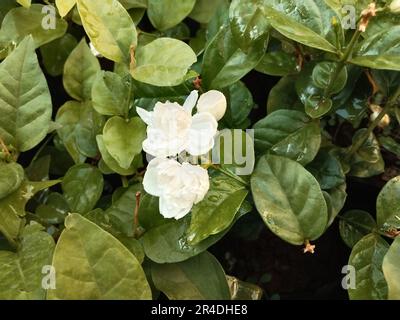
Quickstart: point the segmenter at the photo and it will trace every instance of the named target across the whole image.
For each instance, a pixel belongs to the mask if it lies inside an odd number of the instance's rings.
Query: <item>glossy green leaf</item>
[[[231,300],[261,300],[264,294],[263,290],[258,286],[251,283],[242,281],[235,277],[229,276],[227,276],[227,279],[231,294]]]
[[[103,190],[103,178],[98,169],[87,164],[79,164],[81,165],[76,165],[69,169],[62,181],[62,186],[63,194],[72,212],[82,213],[83,214],[88,212],[93,209],[97,202],[99,200]]]
[[[113,197],[113,202],[111,206],[105,212],[110,218],[114,229],[126,236],[130,237],[134,235],[134,215],[136,203],[136,193],[142,191],[142,186],[139,184],[135,184],[127,188],[120,189],[120,193],[119,197]],[[115,191],[114,196],[118,193]]]
[[[182,0],[178,1],[170,0],[148,0],[148,10],[147,12],[150,20],[153,26],[159,30],[164,31],[179,24],[183,19],[189,15],[193,8],[195,4],[196,0]]]
[[[58,111],[56,117],[56,123],[60,125],[60,128],[57,129],[57,133],[59,137],[63,143],[65,148],[76,163],[84,163],[85,158],[79,151],[76,139],[76,133],[77,125],[80,121],[80,117],[82,108],[82,104],[78,102],[74,101],[67,101]]]
[[[194,7],[189,16],[192,19],[202,24],[205,24],[209,23],[219,6],[223,5],[221,4],[226,0],[214,0],[210,2],[209,0],[197,0]]]
[[[264,13],[264,6],[269,2],[265,0],[235,0],[231,3],[229,12],[231,31],[235,40],[241,49],[246,52],[254,43],[262,37],[266,38],[269,26]]]
[[[137,169],[142,166],[143,166],[142,158],[141,154],[135,156],[135,157],[127,170],[121,167],[118,163],[111,155],[108,151],[104,143],[103,139],[103,135],[98,135],[96,138],[99,150],[102,157],[102,161],[104,161],[104,163],[111,171],[110,173],[114,172],[119,174],[123,176],[128,176],[134,174]]]
[[[191,48],[185,42],[170,38],[159,38],[142,47],[139,47],[136,54],[136,64],[131,71],[133,78],[137,80],[151,85],[163,87],[164,86],[176,86],[182,83],[185,79],[186,74],[191,65],[197,61],[197,57]]]
[[[229,227],[234,219],[237,212],[248,193],[244,186],[240,183],[231,178],[221,174],[211,179],[210,188],[204,199],[193,207],[192,209],[190,226],[187,232],[187,237],[189,244],[194,245],[198,244],[203,240],[207,238],[211,235],[217,234]]]
[[[142,120],[138,117],[134,117],[128,121],[120,117],[113,117],[109,119],[104,127],[103,134],[103,142],[109,154],[117,161],[118,165],[124,169],[128,169],[130,166],[133,160],[142,150],[142,143],[146,137],[146,126]]]
[[[55,245],[52,237],[47,233],[42,231],[43,227],[36,223],[32,222],[31,224],[26,226],[22,232],[19,245],[17,252],[4,251],[0,251],[0,263],[1,267],[0,280],[0,299],[9,300],[43,300],[46,296],[46,291],[42,286],[42,281],[46,273],[43,273],[43,270],[48,271],[43,267],[51,265],[52,256]]]
[[[314,240],[321,236],[327,224],[328,216],[326,203],[318,183],[315,178],[298,163],[292,160],[278,156],[271,155],[261,157],[251,178],[251,187],[254,199],[257,209],[267,226],[278,236],[288,242],[297,245],[301,245],[307,240]]]
[[[360,210],[351,210],[346,212],[340,220],[339,225],[339,229],[341,237],[348,247],[352,248],[359,241],[365,236],[370,233],[377,228],[376,223],[373,217],[367,212]]]
[[[335,53],[337,50],[336,46],[337,40],[337,36],[331,24],[332,19],[337,17],[336,13],[322,0],[307,0],[300,2],[293,0],[274,0],[266,6],[265,13],[269,22],[275,29],[288,38],[296,41],[308,46],[326,51]],[[339,41],[342,41],[343,35],[339,32]]]
[[[395,300],[400,300],[400,262],[400,238],[395,238],[397,239],[393,242],[384,258],[382,267],[383,271],[388,287],[388,299]]]
[[[93,223],[78,214],[71,214],[65,221],[66,228],[60,236],[54,254],[53,265],[57,271],[56,276],[57,289],[48,291],[48,299],[76,300],[91,299],[122,299],[126,300],[151,299],[151,291],[142,268],[135,256],[114,237]],[[71,261],[75,263],[71,270]]]
[[[25,176],[24,170],[22,166],[16,163],[4,163],[0,162],[0,199],[4,198],[18,189],[22,183],[24,179],[24,174]]]
[[[190,224],[190,219],[185,218],[176,221],[174,220],[170,220],[153,228],[146,232],[142,239],[145,252],[148,258],[157,263],[172,263],[184,261],[206,250],[222,238],[229,230],[232,225],[227,229],[220,233],[209,237],[203,241],[196,245],[190,245],[187,239],[186,232]],[[245,201],[236,216],[234,222],[241,217],[251,211],[251,206]]]
[[[0,117],[0,137],[6,145],[8,144],[12,145],[21,151],[26,151],[31,149],[37,145],[46,135],[50,125],[52,105],[50,94],[45,78],[41,70],[35,53],[33,39],[28,37],[0,64],[0,113],[7,116]]]
[[[80,101],[90,100],[92,88],[97,72],[100,71],[100,65],[96,57],[93,55],[84,38],[71,53],[64,65],[64,74],[63,81],[65,89],[70,96]]]
[[[151,274],[155,287],[161,291],[171,300],[230,300],[230,294],[229,289],[224,271],[216,258],[206,251],[186,261],[173,264],[153,264],[151,268]]]
[[[295,74],[299,71],[299,67],[297,66],[297,62],[296,57],[292,54],[282,51],[272,51],[265,54],[263,58],[260,62],[255,68],[256,71],[269,75],[278,76],[285,76]]]
[[[267,110],[268,114],[281,109],[304,111],[304,105],[300,102],[295,89],[295,76],[285,76],[279,80],[277,84],[270,90],[267,103]]]
[[[261,120],[254,125],[255,146],[256,152],[261,155],[267,152],[287,157],[304,165],[312,161],[318,152],[321,143],[321,139],[319,121],[308,118],[304,113],[293,110],[279,110],[272,113],[265,118]]]
[[[364,40],[360,45],[356,53],[349,62],[359,65],[376,69],[400,70],[400,26],[397,25],[389,29],[384,30]]]
[[[0,41],[19,43],[27,36],[31,35],[33,37],[35,49],[56,39],[61,37],[65,34],[68,25],[67,22],[62,19],[57,18],[55,14],[55,10],[40,4],[32,4],[32,6],[28,9],[21,7],[15,8],[9,11],[3,20],[0,31]]]
[[[325,191],[326,190],[323,191],[325,199],[327,203],[328,209],[328,220],[327,229],[333,223],[340,212],[343,208],[345,204],[347,198],[347,194],[346,190],[347,186],[346,183],[344,183],[336,187]]]
[[[17,2],[21,5],[26,8],[29,8],[31,5],[31,0],[17,0]]]
[[[116,62],[126,62],[130,61],[130,54],[131,46],[135,48],[137,45],[137,35],[136,28],[129,14],[123,6],[116,0],[103,0],[101,5],[91,0],[77,0],[79,14],[86,32],[94,46],[104,57]]]
[[[397,176],[388,181],[379,194],[377,200],[377,222],[379,227],[389,227],[393,228],[400,229],[400,176]]]
[[[384,148],[390,152],[394,154],[398,157],[400,157],[400,143],[396,142],[397,141],[390,137],[388,137],[382,136],[377,139],[382,146]]]
[[[347,289],[351,300],[379,300],[387,298],[388,289],[382,269],[382,265],[383,259],[388,250],[389,246],[386,241],[379,236],[374,234],[369,234],[364,237],[353,247],[348,264],[354,267],[356,271],[355,275],[356,279],[356,287]]]
[[[49,224],[58,224],[62,223],[67,215],[70,211],[69,205],[63,195],[54,191],[53,193],[50,193],[45,202],[45,204],[41,204],[37,207],[35,212],[38,217],[40,217],[41,221],[44,221]]]
[[[240,49],[233,39],[233,36],[229,26],[225,25],[218,32],[208,45],[204,54],[202,71],[203,85],[208,89],[220,89],[228,86],[238,81],[250,71],[255,68],[262,58],[265,52],[266,40],[262,38],[254,43],[252,47],[246,53]]]
[[[324,90],[328,88],[330,89],[328,93],[333,94],[340,92],[345,86],[347,81],[347,71],[346,67],[342,68],[338,74],[335,78],[333,78],[337,69],[339,67],[337,63],[325,61],[317,64],[314,68],[312,74],[312,80],[315,85],[320,88]]]
[[[341,166],[340,162],[325,149],[321,149],[318,154],[312,162],[307,165],[307,170],[311,172],[320,184],[321,188],[325,190],[334,188],[344,183],[345,181],[345,175]]]
[[[40,191],[59,183],[61,181],[56,180],[52,181],[44,181],[38,182],[24,181],[19,188],[19,189],[6,197],[0,200],[0,232],[6,237],[8,241],[14,244],[24,224],[23,218],[26,214],[25,207],[28,201],[33,198],[34,195]]]
[[[129,111],[130,100],[132,97],[130,80],[125,78],[115,73],[103,71],[97,74],[97,76],[93,84],[92,91],[93,106],[98,113],[111,116],[115,115],[118,116],[126,116]]]
[[[65,34],[64,36],[40,47],[40,51],[43,59],[43,63],[46,70],[51,76],[58,76],[62,74],[64,69],[64,65],[68,57],[77,45],[77,40],[70,34]]]

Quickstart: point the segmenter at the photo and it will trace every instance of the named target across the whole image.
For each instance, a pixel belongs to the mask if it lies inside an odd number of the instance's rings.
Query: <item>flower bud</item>
[[[227,106],[227,102],[225,97],[223,93],[219,91],[215,90],[211,90],[201,95],[198,101],[197,107],[198,113],[208,112],[212,114],[218,122],[222,117],[223,117],[226,111]]]

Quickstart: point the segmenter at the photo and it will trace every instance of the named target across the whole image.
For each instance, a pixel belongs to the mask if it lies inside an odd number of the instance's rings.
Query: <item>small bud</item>
[[[359,31],[364,32],[365,32],[371,18],[372,17],[376,16],[376,4],[373,2],[368,5],[367,9],[364,9],[361,13],[361,18],[359,26]]]
[[[197,108],[198,112],[200,113],[204,112],[208,112],[212,114],[215,118],[218,121],[223,117],[226,111],[227,107],[227,102],[225,97],[223,93],[216,90],[211,90],[201,95],[198,101]]]
[[[372,104],[371,103],[370,108],[372,112],[370,116],[370,120],[373,121],[377,118],[382,111],[382,108],[378,105]],[[380,128],[384,128],[388,126],[390,123],[390,116],[386,114],[381,120],[378,125]]]
[[[390,5],[389,7],[392,12],[395,13],[400,13],[400,0],[393,0]]]

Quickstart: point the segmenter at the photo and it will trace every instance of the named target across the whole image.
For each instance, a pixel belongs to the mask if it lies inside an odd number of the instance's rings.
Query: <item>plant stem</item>
[[[392,238],[394,238],[393,237],[386,233],[374,228],[372,228],[368,226],[361,223],[356,222],[349,219],[343,216],[339,215],[337,215],[338,218],[354,226],[360,227],[361,228],[372,233],[378,234],[385,237]]]
[[[355,33],[353,35],[343,55],[340,59],[332,77],[328,85],[325,89],[323,95],[324,98],[328,98],[331,94],[332,87],[333,87],[340,73],[345,66],[348,59],[349,58],[358,39],[361,34],[361,32],[357,29]]]
[[[347,160],[359,150],[374,130],[379,124],[380,122],[392,107],[396,105],[398,97],[400,96],[400,86],[399,86],[395,93],[391,96],[382,110],[377,117],[369,126],[364,136],[351,146],[347,156]]]
[[[135,196],[136,200],[134,215],[134,237],[137,238],[138,236],[139,217],[139,213],[140,201],[141,193],[142,192],[138,191]]]
[[[45,141],[40,147],[38,150],[35,154],[30,163],[31,166],[38,158],[43,151],[44,149],[48,144],[53,137],[54,137],[55,133],[52,133]]]

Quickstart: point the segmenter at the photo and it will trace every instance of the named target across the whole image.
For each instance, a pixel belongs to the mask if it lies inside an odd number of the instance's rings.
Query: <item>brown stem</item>
[[[0,146],[3,152],[8,156],[12,155],[11,154],[9,151],[2,138],[0,136]]]
[[[138,191],[135,196],[136,198],[136,202],[134,214],[134,237],[137,237],[138,235],[139,217],[139,213],[140,201],[141,193],[142,192]]]

